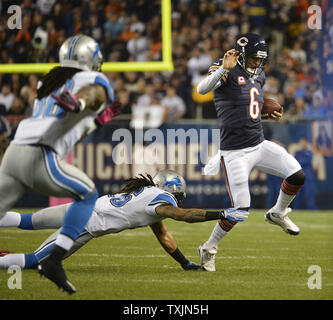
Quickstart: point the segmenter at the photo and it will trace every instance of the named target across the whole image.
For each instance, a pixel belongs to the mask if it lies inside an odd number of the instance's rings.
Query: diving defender
[[[202,269],[202,266],[189,261],[182,253],[178,247],[173,237],[162,221],[166,218],[193,223],[219,219],[231,221],[242,221],[248,216],[248,212],[235,209],[212,211],[197,209],[181,209],[182,204],[186,196],[186,182],[182,176],[171,170],[161,170],[153,178],[149,175],[131,178],[119,193],[100,197],[97,201],[91,217],[86,227],[65,257],[68,257],[92,239],[101,236],[141,227],[149,226],[160,243],[167,253],[180,264],[184,270]],[[0,227],[17,227],[27,230],[35,230],[49,228],[59,228],[69,204],[47,208],[32,214],[21,214],[12,211],[7,212]],[[0,269],[5,269],[12,265],[17,265],[23,268],[34,268],[49,255],[55,244],[55,240],[59,230],[53,234],[37,249],[33,252],[28,254],[14,254],[0,250]]]

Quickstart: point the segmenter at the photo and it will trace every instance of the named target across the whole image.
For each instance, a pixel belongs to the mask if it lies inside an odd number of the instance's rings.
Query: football
[[[268,114],[268,117],[271,118],[271,114],[275,111],[281,112],[282,111],[282,107],[276,100],[268,98],[264,98],[264,101],[263,106],[261,112],[262,115],[267,114]]]

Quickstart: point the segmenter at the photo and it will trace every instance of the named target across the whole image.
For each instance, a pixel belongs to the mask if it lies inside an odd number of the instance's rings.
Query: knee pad
[[[99,195],[97,189],[94,189],[92,192],[87,195],[86,195],[84,199],[82,199],[82,201],[89,202],[94,202],[98,199]]]
[[[287,178],[286,177],[286,181],[290,184],[295,185],[303,185],[305,181],[306,177],[306,176],[303,170],[300,170],[298,171]]]
[[[90,218],[95,205],[96,200],[98,199],[98,193],[96,189],[91,193],[83,200],[73,202],[66,212],[63,221],[63,225],[60,233],[64,234],[74,240],[76,240],[83,231]]]

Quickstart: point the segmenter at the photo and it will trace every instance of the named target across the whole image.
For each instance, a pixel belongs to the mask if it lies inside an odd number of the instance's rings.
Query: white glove
[[[230,208],[226,210],[222,210],[220,213],[223,219],[233,222],[237,221],[244,221],[244,219],[248,218],[249,212],[244,210],[234,209],[236,208]]]

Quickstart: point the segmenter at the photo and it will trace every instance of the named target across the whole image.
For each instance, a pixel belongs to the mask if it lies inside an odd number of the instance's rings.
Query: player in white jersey
[[[153,178],[149,175],[131,179],[119,193],[112,195],[105,195],[97,200],[93,213],[84,231],[76,241],[71,250],[66,253],[66,258],[93,238],[112,233],[117,233],[127,229],[150,226],[155,235],[163,247],[185,270],[196,269],[202,269],[201,265],[196,264],[186,259],[178,247],[173,237],[166,229],[163,219],[168,218],[188,222],[202,222],[210,220],[221,219],[231,221],[242,221],[248,216],[248,212],[235,209],[230,209],[223,211],[208,211],[200,209],[184,209],[180,207],[186,195],[186,183],[182,176],[171,170],[162,170]],[[33,214],[21,214],[8,211],[0,227],[16,227],[33,230],[49,228],[58,228],[67,209],[68,204],[47,208]],[[59,230],[52,235],[35,251],[29,254],[5,254],[9,251],[2,251],[3,255],[0,259],[0,268],[7,268],[11,265],[17,265],[23,268],[34,268],[49,255]]]
[[[95,40],[85,35],[77,35],[67,39],[62,45],[59,52],[60,66],[54,68],[46,74],[38,85],[32,116],[20,122],[14,138],[6,151],[0,167],[0,222],[7,211],[11,209],[23,194],[29,189],[33,189],[47,196],[70,197],[75,200],[65,213],[62,228],[56,240],[56,244],[51,254],[39,267],[39,272],[54,282],[61,288],[71,293],[75,292],[75,288],[68,280],[62,267],[61,260],[82,232],[90,217],[98,196],[94,183],[85,173],[73,166],[66,163],[64,159],[77,141],[95,129],[95,117],[108,106],[114,102],[113,91],[105,75],[99,72],[103,59],[99,46]],[[113,117],[119,113],[119,109],[114,109]]]

